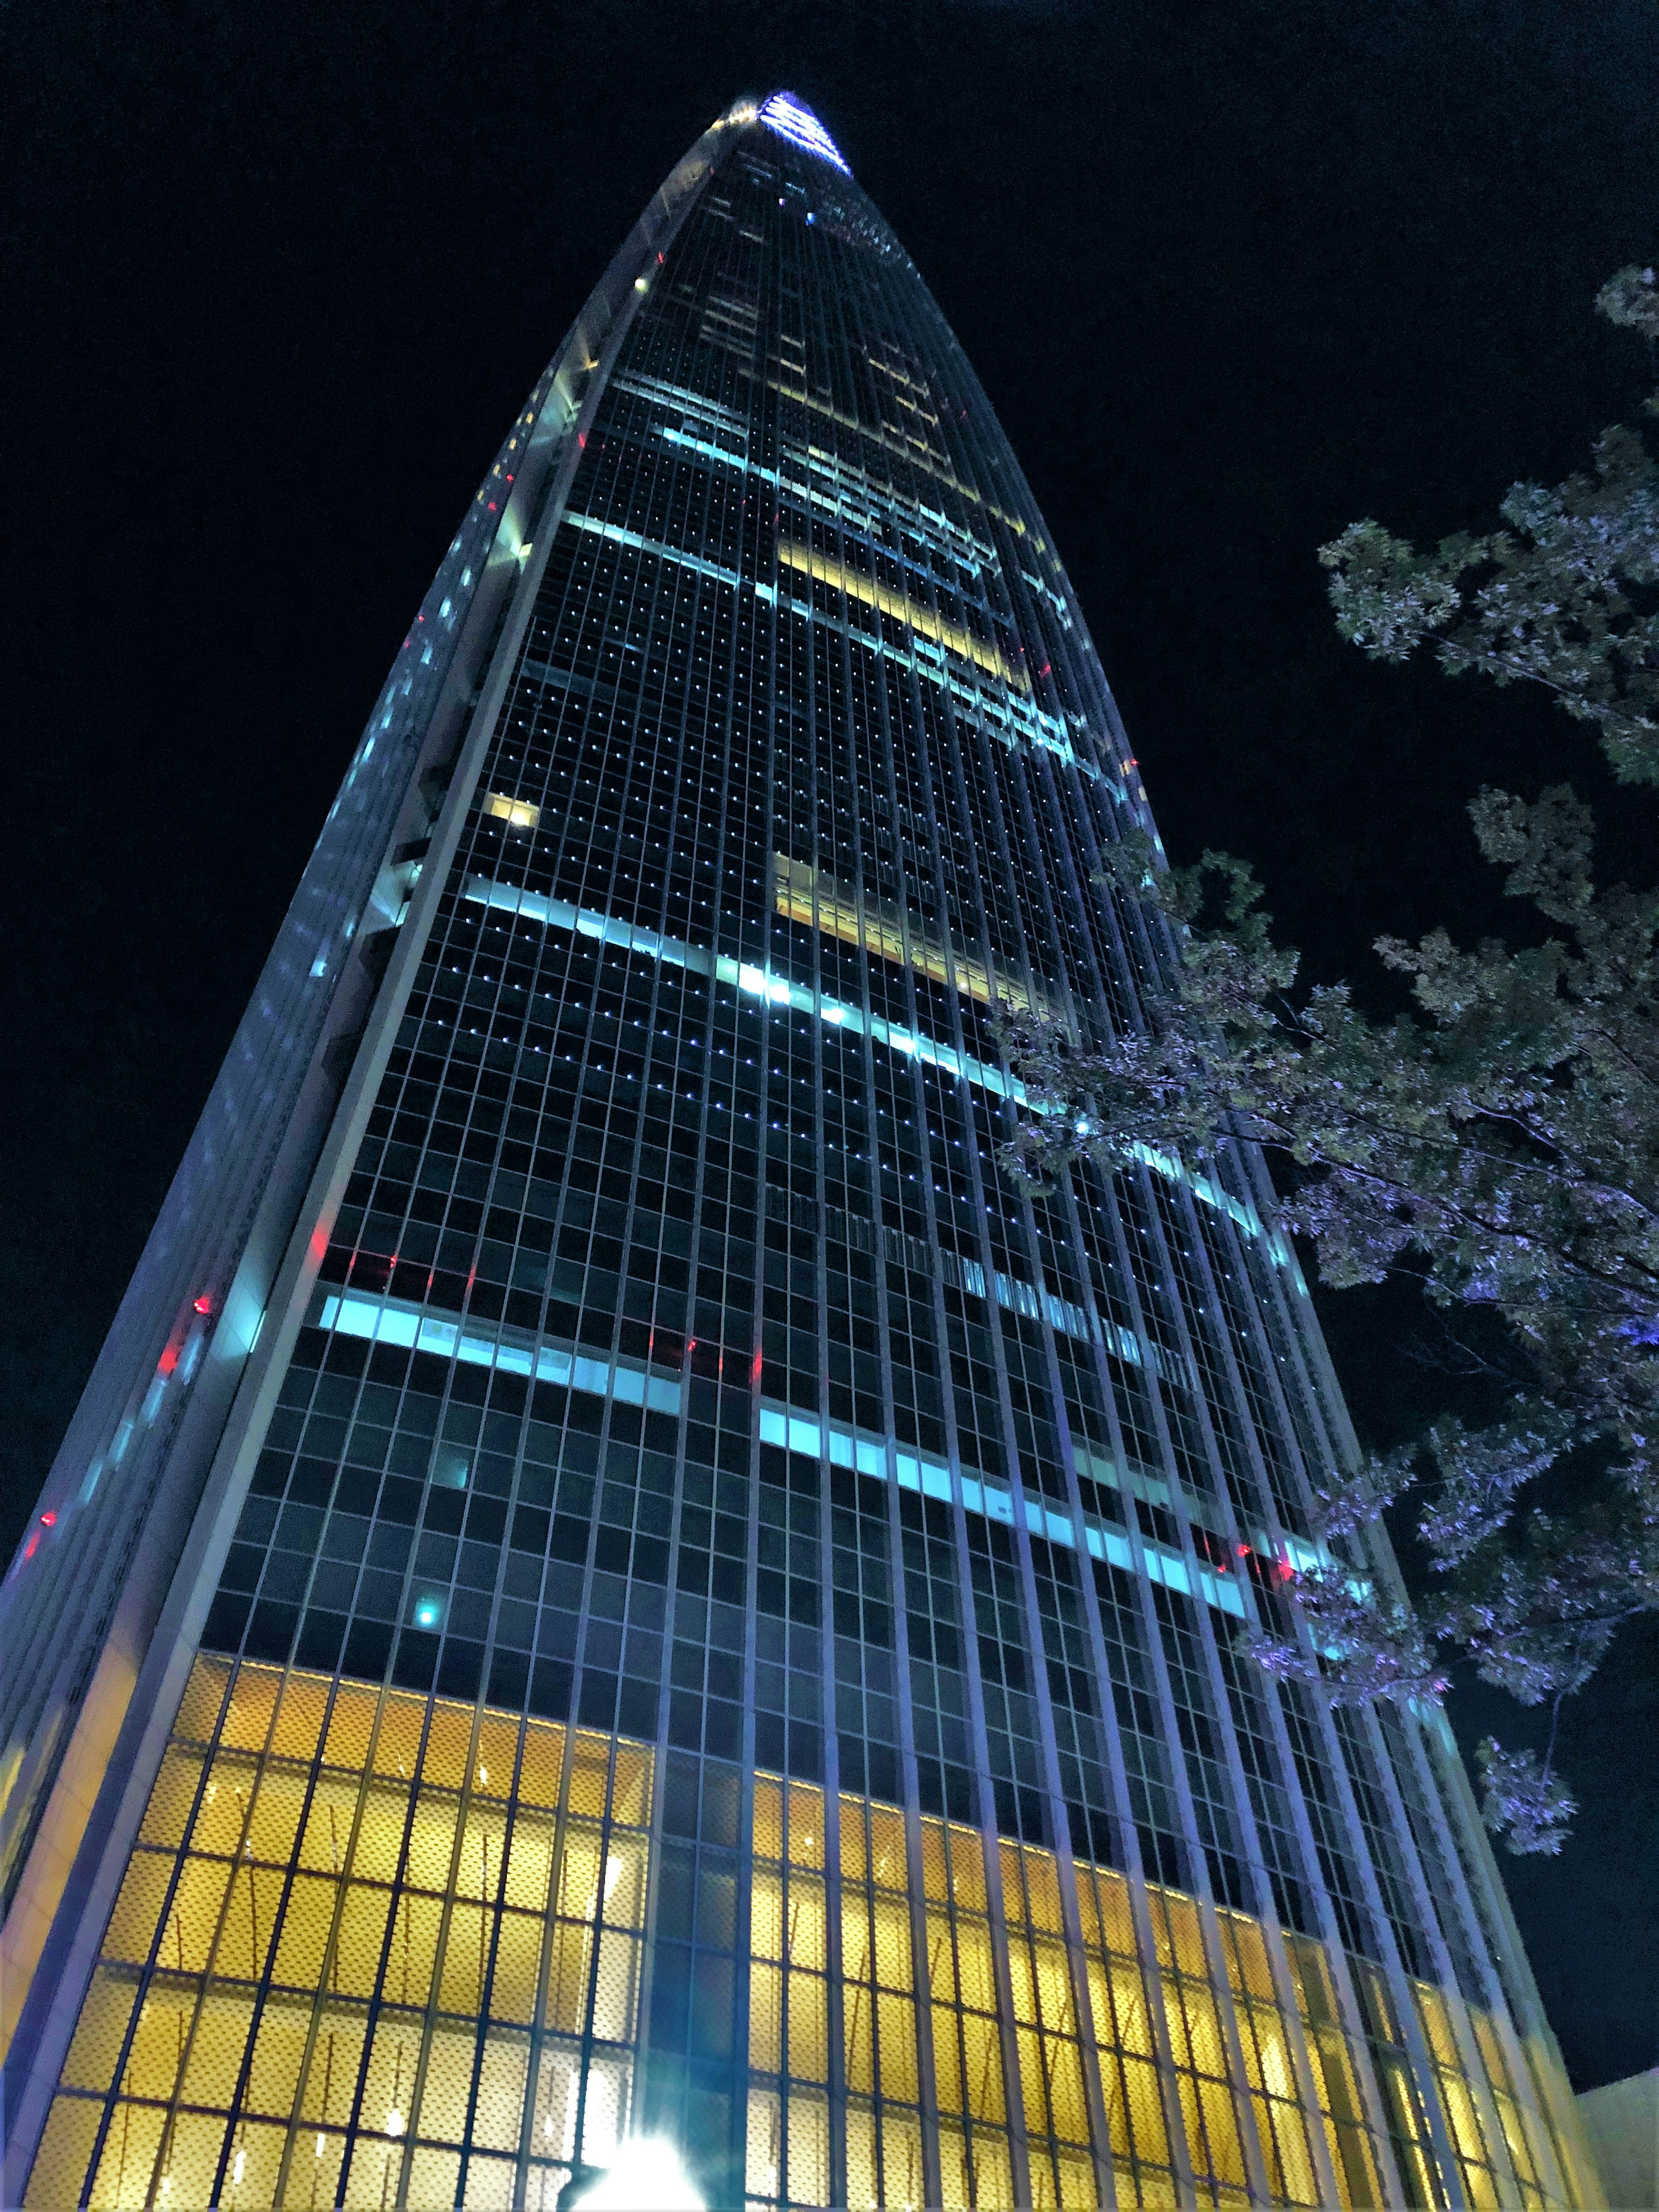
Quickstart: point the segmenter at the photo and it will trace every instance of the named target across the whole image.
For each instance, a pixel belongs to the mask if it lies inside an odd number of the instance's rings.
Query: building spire
[[[826,161],[849,176],[850,168],[820,121],[796,95],[781,88],[769,96],[760,106],[758,120],[795,145]]]

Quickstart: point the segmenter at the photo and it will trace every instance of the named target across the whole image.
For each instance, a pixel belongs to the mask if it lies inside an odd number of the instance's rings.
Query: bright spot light
[[[246,2151],[239,2151],[236,2155],[234,2166],[232,2179],[234,2184],[240,2185],[245,2178],[246,2167]]]
[[[659,2139],[634,2139],[618,2147],[613,2163],[577,2201],[583,2212],[706,2212],[704,2202],[691,2182],[672,2144]]]
[[[405,2124],[404,2116],[394,2106],[387,2112],[386,2122],[386,2133],[392,2136],[399,2136],[404,2131]]]

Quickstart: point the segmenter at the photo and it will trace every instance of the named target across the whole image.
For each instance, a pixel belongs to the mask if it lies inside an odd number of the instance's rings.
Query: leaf
[[[1489,1831],[1504,1839],[1512,1854],[1557,1856],[1566,1840],[1571,1822],[1578,1809],[1576,1799],[1532,1751],[1507,1753],[1490,1736],[1477,1747],[1476,1756],[1482,1783],[1481,1817]]]

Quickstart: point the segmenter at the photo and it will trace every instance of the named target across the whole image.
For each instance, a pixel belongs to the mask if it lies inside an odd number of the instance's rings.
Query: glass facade
[[[1079,608],[988,401],[919,276],[814,118],[781,94],[724,117],[665,186],[516,425],[404,648],[341,797],[385,746],[353,905],[326,836],[314,863],[348,910],[307,972],[341,999],[291,1060],[331,1076],[282,1222],[261,1303],[205,1443],[151,1414],[186,1502],[90,1788],[84,1839],[58,1809],[99,1702],[69,1699],[49,1756],[39,1711],[11,1724],[20,1806],[12,1916],[47,1896],[9,2071],[33,2207],[552,2206],[634,2133],[672,2137],[711,2205],[1560,2206],[1589,2202],[1566,2091],[1443,1723],[1399,1712],[1338,1714],[1255,1670],[1239,1644],[1313,1553],[1309,1489],[1352,1453],[1301,1281],[1248,1152],[1199,1175],[1161,1157],[1024,1197],[995,1164],[1021,1102],[997,1044],[998,1001],[1053,1009],[1085,1037],[1129,1025],[1168,949],[1095,880],[1101,846],[1152,818]],[[210,1373],[236,1248],[150,1382],[100,1377],[7,1589],[8,1622],[72,1643],[94,1692],[125,1575],[86,1475],[96,1457],[142,1545],[149,1525],[110,1437]]]

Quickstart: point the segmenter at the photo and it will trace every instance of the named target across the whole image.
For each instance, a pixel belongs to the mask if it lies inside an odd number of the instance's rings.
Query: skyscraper
[[[1169,954],[1145,915],[1096,884],[1100,848],[1151,816],[1076,599],[989,405],[919,276],[812,115],[786,94],[723,116],[667,179],[516,420],[402,647],[3,1590],[8,2202],[42,2207],[555,2206],[635,2137],[667,2138],[711,2204],[1566,2206],[1587,2200],[1571,2105],[1445,1727],[1435,1713],[1337,1712],[1255,1669],[1240,1640],[1315,1555],[1310,1484],[1352,1462],[1346,1418],[1258,1163],[1237,1148],[1200,1172],[1156,1155],[1032,1199],[996,1163],[1024,1102],[999,1046],[998,1006],[1048,1010],[1095,1039],[1128,1024]]]

